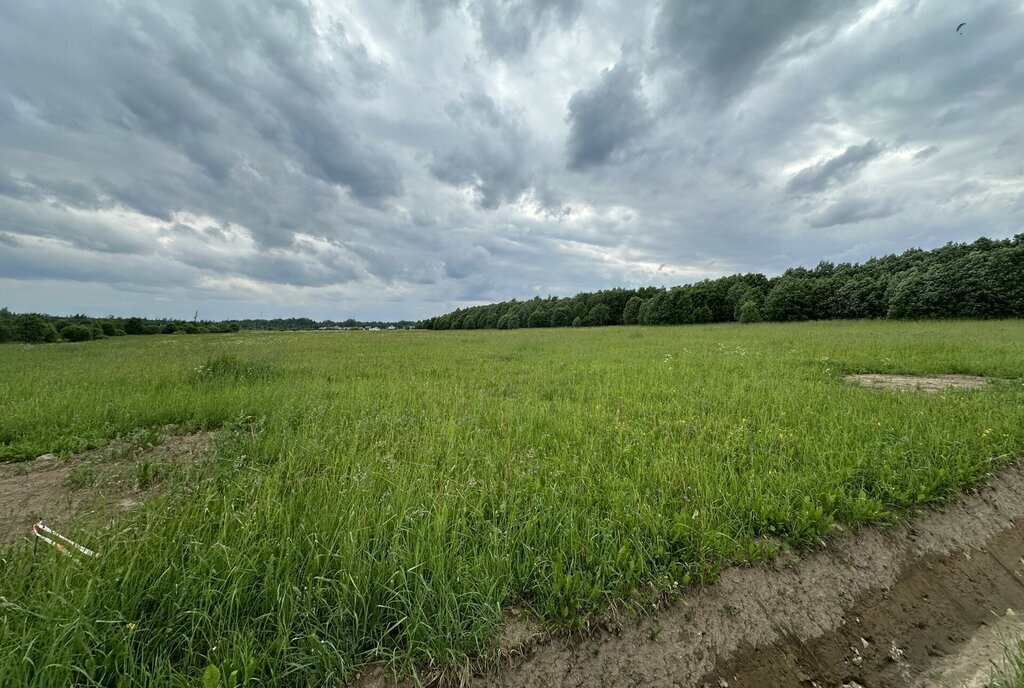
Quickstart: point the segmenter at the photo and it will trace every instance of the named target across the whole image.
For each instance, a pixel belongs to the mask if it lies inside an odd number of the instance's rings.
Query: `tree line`
[[[30,343],[77,342],[129,335],[230,333],[246,330],[298,331],[340,327],[377,327],[384,330],[391,325],[403,330],[416,324],[412,321],[358,321],[351,319],[340,322],[329,320],[319,321],[304,317],[265,319],[242,319],[219,321],[160,319],[133,317],[124,318],[112,316],[97,318],[84,315],[56,316],[39,313],[12,313],[8,308],[0,308],[0,343],[12,341]]]
[[[547,297],[462,308],[421,322],[421,327],[435,330],[624,325],[656,325],[723,322],[742,322],[880,318],[909,319],[932,318],[1000,318],[1024,316],[1024,233],[1010,239],[996,240],[981,238],[971,243],[951,243],[930,251],[914,249],[857,264],[822,261],[814,268],[792,267],[773,279],[757,273],[739,274],[673,287],[616,288],[566,297]]]

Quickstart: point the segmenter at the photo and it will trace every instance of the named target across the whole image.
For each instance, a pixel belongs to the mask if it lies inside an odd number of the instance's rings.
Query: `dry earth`
[[[985,377],[952,374],[931,376],[923,376],[880,374],[851,374],[843,377],[845,381],[876,389],[887,389],[901,391],[916,391],[928,393],[936,393],[949,389],[978,389],[984,387],[989,383]]]
[[[24,538],[31,538],[31,525],[40,520],[57,530],[101,525],[118,514],[141,504],[143,499],[159,490],[171,473],[197,461],[211,450],[211,438],[208,433],[176,434],[175,428],[167,427],[158,433],[150,432],[116,441],[105,447],[64,458],[49,453],[31,461],[0,465],[0,546]]]

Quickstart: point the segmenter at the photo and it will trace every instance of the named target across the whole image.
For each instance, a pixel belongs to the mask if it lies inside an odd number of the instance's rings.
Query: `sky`
[[[16,311],[213,319],[304,316],[319,319],[421,319],[461,306],[617,287],[669,286],[740,272],[780,273],[790,266],[850,261],[986,236],[1002,239],[1024,230],[1024,3],[1005,0],[939,1],[700,0],[652,2],[589,0],[180,0],[0,2],[0,305]]]

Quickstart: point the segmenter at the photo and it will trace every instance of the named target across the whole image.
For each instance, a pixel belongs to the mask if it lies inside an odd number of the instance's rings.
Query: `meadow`
[[[98,558],[66,557],[21,542],[0,551],[0,685],[196,685],[209,666],[217,666],[220,684],[324,685],[349,680],[368,663],[385,663],[411,675],[492,655],[507,610],[514,608],[552,628],[581,628],[614,606],[642,614],[698,585],[712,583],[722,567],[773,556],[781,547],[813,547],[842,528],[893,521],[927,504],[950,499],[1024,452],[1024,321],[938,322],[851,321],[495,331],[243,333],[201,337],[128,337],[63,345],[0,344],[0,460],[22,461],[50,451],[69,455],[143,429],[218,430],[215,449],[198,474],[100,531],[68,524],[67,533],[101,553]],[[842,381],[845,373],[965,374],[990,377],[986,388],[931,395],[867,390]]]

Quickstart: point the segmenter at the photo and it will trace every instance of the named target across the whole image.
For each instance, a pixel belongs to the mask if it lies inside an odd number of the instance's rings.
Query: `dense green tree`
[[[624,325],[636,325],[639,321],[640,308],[644,300],[637,296],[632,296],[627,302],[623,310],[622,320]]]
[[[21,316],[16,333],[16,338],[21,341],[33,343],[55,342],[58,338],[58,333],[55,327],[50,323],[45,321],[42,317],[35,315]]]
[[[528,321],[528,326],[534,328],[551,327],[551,317],[547,311],[543,309],[538,309],[529,314]]]
[[[611,309],[606,303],[598,303],[591,308],[587,316],[583,322],[584,326],[603,326],[611,324],[612,320]]]
[[[567,306],[561,306],[561,305],[552,309],[550,319],[551,327],[567,327],[571,325],[573,317],[571,309]]]
[[[754,300],[746,300],[739,308],[737,320],[742,323],[752,323],[761,322],[762,318],[760,308]]]
[[[814,315],[813,300],[813,282],[805,277],[791,274],[796,271],[787,271],[786,275],[778,279],[772,287],[765,300],[764,309],[764,315],[768,320],[777,321],[797,321],[810,319]]]
[[[696,309],[693,314],[693,321],[696,323],[708,323],[712,322],[713,316],[712,309],[706,305]]]

